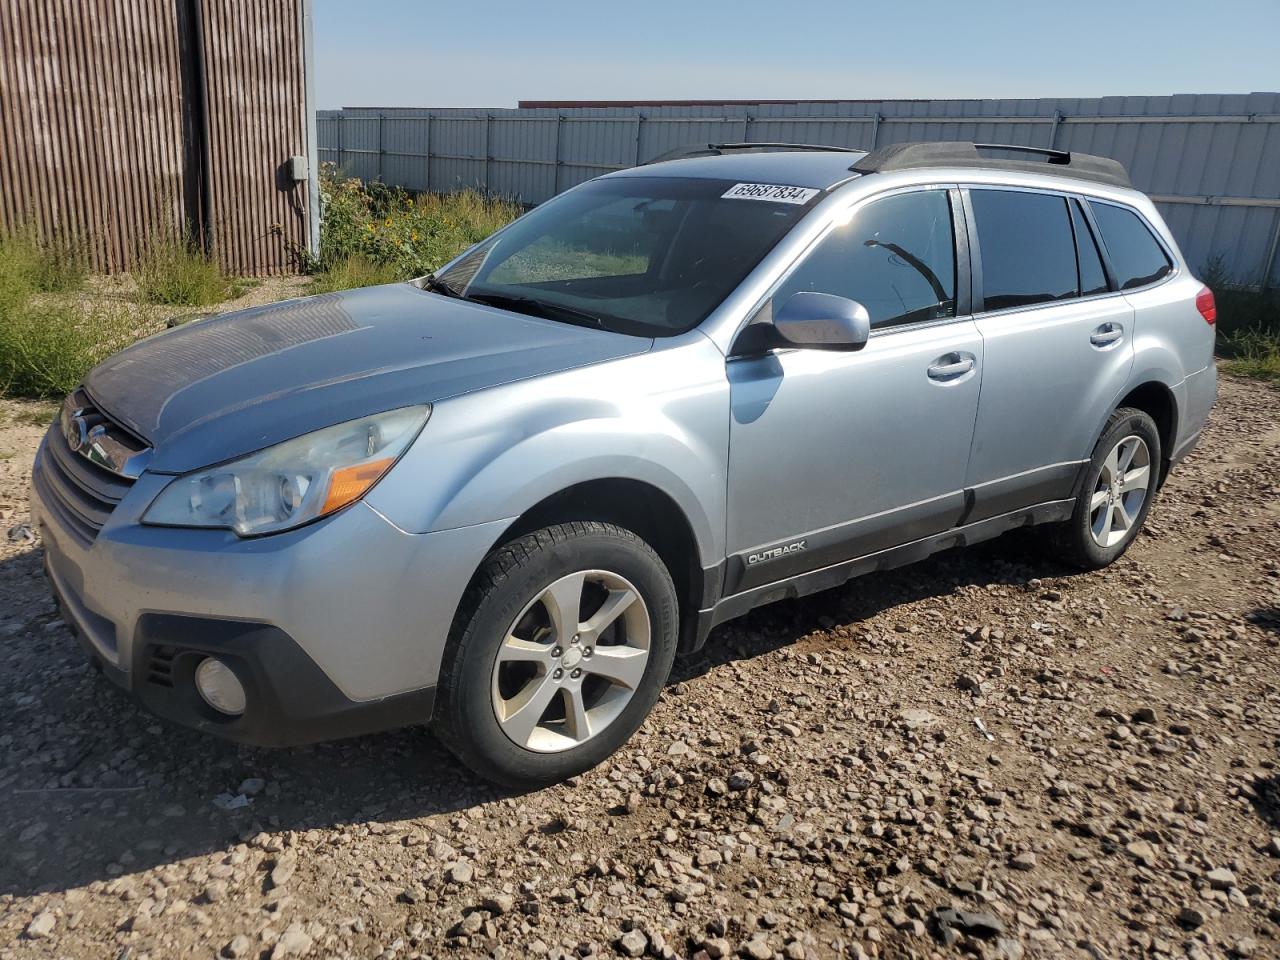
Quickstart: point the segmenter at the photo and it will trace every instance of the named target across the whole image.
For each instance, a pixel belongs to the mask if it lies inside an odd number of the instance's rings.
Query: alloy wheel
[[[574,572],[553,582],[523,609],[503,638],[492,670],[491,693],[494,713],[504,734],[517,745],[536,752],[553,753],[570,749],[601,733],[623,712],[645,675],[651,644],[651,625],[648,609],[636,586],[617,574],[600,570]]]
[[[1098,545],[1105,548],[1113,547],[1128,536],[1141,511],[1147,497],[1151,470],[1151,456],[1147,443],[1138,435],[1130,435],[1119,441],[1104,460],[1089,506],[1091,535]]]

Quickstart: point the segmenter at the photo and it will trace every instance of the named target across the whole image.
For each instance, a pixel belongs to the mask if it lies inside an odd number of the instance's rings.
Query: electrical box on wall
[[[308,179],[308,162],[305,156],[296,155],[289,158],[288,165],[288,170],[290,178],[296,182],[304,181]]]

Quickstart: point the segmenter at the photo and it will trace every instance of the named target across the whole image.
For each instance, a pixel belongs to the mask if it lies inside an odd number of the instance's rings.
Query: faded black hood
[[[190,324],[137,343],[99,365],[88,375],[84,386],[101,409],[154,446],[149,471],[181,473],[233,458],[329,425],[402,406],[436,401],[484,388],[646,351],[652,340],[524,316],[423,291],[410,284],[392,284],[287,301]]]

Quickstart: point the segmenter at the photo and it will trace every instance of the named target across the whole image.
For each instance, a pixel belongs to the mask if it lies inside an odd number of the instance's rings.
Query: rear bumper
[[[1206,368],[1186,378],[1181,386],[1182,414],[1180,418],[1178,435],[1172,449],[1168,454],[1171,467],[1175,466],[1191,452],[1198,443],[1217,395],[1217,369],[1212,361]]]

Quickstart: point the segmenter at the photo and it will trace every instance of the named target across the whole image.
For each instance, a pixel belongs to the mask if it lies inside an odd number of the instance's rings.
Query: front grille
[[[45,438],[45,454],[37,464],[34,476],[41,493],[66,527],[86,544],[93,541],[115,508],[131,487],[134,479],[111,472],[72,450],[60,422],[55,422]],[[74,398],[79,410],[97,423],[109,422],[101,412],[87,405],[87,398],[80,390]]]

